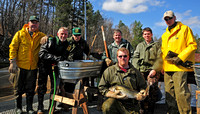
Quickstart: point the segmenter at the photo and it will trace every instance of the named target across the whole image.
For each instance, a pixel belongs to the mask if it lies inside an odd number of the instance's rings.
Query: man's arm
[[[186,41],[185,39],[187,47],[180,53],[179,53],[178,57],[184,62],[186,62],[191,53],[193,53],[197,48],[197,44],[194,38],[192,31],[188,26],[185,31],[186,32],[187,32],[185,35],[185,37]]]
[[[19,48],[20,40],[19,36],[20,38],[20,34],[18,31],[14,36],[10,45],[9,46],[9,60],[14,59],[17,57],[18,50]]]
[[[138,62],[140,58],[140,54],[139,45],[137,45],[136,50],[135,49],[134,54],[132,59],[132,63],[135,68],[139,69],[139,65]]]
[[[17,69],[18,67],[16,62],[18,61],[16,60],[19,47],[20,41],[19,36],[20,38],[20,35],[18,31],[14,36],[10,45],[9,46],[10,50],[9,48],[9,55],[10,65],[8,71],[11,73],[16,73],[17,71]]]
[[[48,38],[47,42],[42,45],[41,45],[39,53],[39,57],[44,60],[58,61],[62,60],[62,57],[60,56],[56,56],[56,55],[52,53],[52,50],[56,51],[55,50],[55,44],[54,40],[55,40],[57,39],[51,37],[49,38]]]

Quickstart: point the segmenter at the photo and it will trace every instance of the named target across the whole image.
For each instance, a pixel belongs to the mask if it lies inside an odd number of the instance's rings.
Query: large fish
[[[130,90],[130,89],[122,85],[116,85],[111,87],[110,86],[109,90],[115,92],[116,90],[120,91],[120,94],[124,95],[124,94],[129,98],[136,98],[138,93],[138,91],[134,90]]]
[[[129,89],[128,87],[121,85],[116,85],[111,87],[110,86],[109,90],[115,92],[116,90],[120,91],[120,94],[124,95],[124,94],[129,98],[138,98],[137,94],[140,93],[138,91]],[[146,92],[150,91],[149,90],[149,85],[146,89]]]

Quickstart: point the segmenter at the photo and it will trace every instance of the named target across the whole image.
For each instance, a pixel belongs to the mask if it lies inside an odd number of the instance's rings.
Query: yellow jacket
[[[161,46],[163,62],[163,67],[164,71],[193,71],[193,69],[188,69],[179,65],[179,66],[174,65],[176,64],[171,64],[165,60],[166,54],[167,56],[168,51],[171,51],[177,53],[179,58],[184,62],[188,61],[186,60],[193,62],[194,65],[195,59],[195,51],[197,48],[197,44],[193,36],[192,30],[187,26],[182,24],[181,22],[178,22],[176,26],[172,29],[169,31],[167,27],[166,31],[162,36],[162,46]]]
[[[25,24],[22,29],[17,32],[14,36],[10,45],[9,46],[9,59],[13,59],[16,58],[17,65],[20,69],[21,68],[29,70],[32,70],[37,68],[37,65],[39,57],[38,52],[39,54],[40,46],[40,41],[43,36],[45,36],[46,35],[38,30],[37,31],[33,33],[32,38],[30,35],[28,31],[28,24]]]

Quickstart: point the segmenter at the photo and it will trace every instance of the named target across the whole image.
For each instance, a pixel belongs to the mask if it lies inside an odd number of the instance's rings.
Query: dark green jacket
[[[139,91],[146,88],[146,84],[145,80],[138,70],[136,69],[129,63],[129,67],[130,67],[126,73],[120,69],[117,63],[116,64],[109,67],[105,70],[102,76],[98,87],[100,92],[104,95],[108,92],[110,87],[116,85],[122,85],[126,86],[131,89]]]
[[[149,45],[144,41],[140,43],[137,46],[135,51],[134,52],[133,61],[132,59],[132,64],[133,64],[135,68],[139,69],[140,72],[146,72],[153,69],[157,71],[160,71],[162,67],[162,63],[161,52],[160,44],[157,42],[152,41]]]
[[[49,64],[57,63],[61,57],[61,55],[63,59],[66,58],[67,58],[68,54],[68,53],[67,49],[66,51],[68,44],[67,40],[63,42],[61,42],[57,36],[55,37],[49,37],[47,42],[40,47],[39,55],[40,61],[44,61]]]
[[[69,52],[68,60],[70,61],[77,60],[83,60],[83,54],[84,52],[87,56],[89,53],[89,47],[87,43],[84,39],[81,38],[78,42],[74,41],[73,37],[69,37],[71,38],[67,38],[68,43],[69,41],[69,47],[68,45],[67,49]]]
[[[134,50],[131,44],[126,40],[122,38],[121,41],[120,45],[118,45],[114,42],[109,45],[108,44],[108,49],[109,57],[114,63],[118,62],[117,57],[117,50],[120,48],[124,47],[129,50],[129,55],[130,59],[129,60],[131,61],[133,56]],[[106,52],[104,52],[102,57],[102,61],[103,60],[108,57],[106,57]]]

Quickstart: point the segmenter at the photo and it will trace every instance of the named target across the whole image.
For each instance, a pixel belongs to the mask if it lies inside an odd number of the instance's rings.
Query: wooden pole
[[[106,53],[106,57],[110,58],[109,57],[107,47],[106,40],[104,32],[104,30],[103,26],[101,26],[103,39],[105,48]]]

